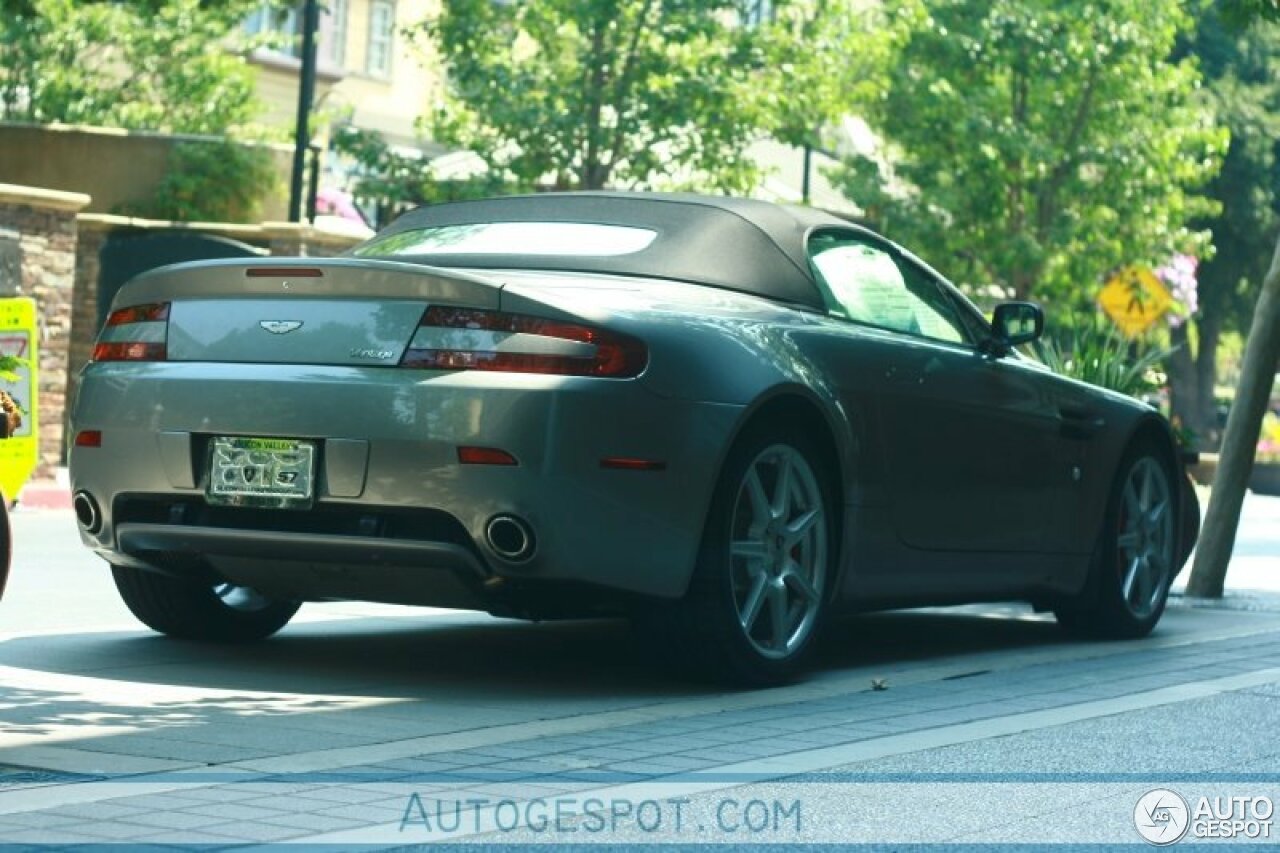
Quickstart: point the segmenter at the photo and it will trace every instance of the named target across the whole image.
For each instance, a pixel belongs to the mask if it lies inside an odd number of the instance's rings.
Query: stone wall
[[[100,252],[108,234],[106,230],[88,225],[83,214],[79,220],[79,234],[75,264],[75,274],[66,385],[68,403],[75,400],[79,373],[89,361],[98,330],[98,285],[100,273]],[[69,409],[64,414],[64,421],[71,415]]]
[[[0,184],[0,229],[15,235],[21,260],[21,271],[16,288],[0,295],[33,297],[36,301],[38,317],[39,377],[40,461],[36,476],[47,475],[62,462],[64,454],[64,431],[78,236],[76,214],[91,201],[87,195]]]

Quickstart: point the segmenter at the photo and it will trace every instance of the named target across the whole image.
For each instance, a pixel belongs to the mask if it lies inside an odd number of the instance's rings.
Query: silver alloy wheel
[[[237,585],[229,583],[221,583],[214,586],[214,591],[217,596],[224,604],[232,609],[243,612],[257,612],[265,609],[272,604],[272,600],[251,587]]]
[[[1116,544],[1122,598],[1129,612],[1139,619],[1146,619],[1157,609],[1168,589],[1174,558],[1174,537],[1171,493],[1167,473],[1154,457],[1146,456],[1138,460],[1131,469],[1121,495]]]
[[[777,444],[764,449],[747,467],[734,504],[730,530],[730,579],[739,625],[754,650],[770,659],[784,659],[798,649],[813,629],[822,604],[826,579],[828,537],[824,497],[812,468],[801,453],[789,445]]]

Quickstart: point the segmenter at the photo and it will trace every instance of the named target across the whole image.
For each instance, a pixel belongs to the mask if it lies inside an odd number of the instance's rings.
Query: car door
[[[873,382],[880,449],[894,528],[901,541],[914,549],[954,552],[1030,552],[1058,550],[1060,521],[1071,482],[1064,475],[1058,431],[1060,424],[1052,388],[1037,369],[1015,358],[995,359],[980,352],[975,325],[934,275],[887,243],[861,233],[827,232],[811,236],[809,255],[835,315],[867,330],[856,350],[874,363],[838,373]]]

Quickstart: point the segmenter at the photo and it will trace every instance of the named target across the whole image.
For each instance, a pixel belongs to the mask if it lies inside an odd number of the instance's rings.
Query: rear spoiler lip
[[[494,277],[404,262],[347,258],[274,257],[223,259],[179,263],[150,270],[129,281],[115,295],[110,310],[141,304],[189,299],[212,299],[245,297],[420,300],[424,302],[496,309],[503,283]],[[290,269],[311,270],[311,274],[290,276]],[[247,275],[249,269],[263,270],[265,274]]]
[[[203,269],[244,268],[317,268],[321,270],[384,270],[390,272],[415,273],[427,273],[453,278],[470,280],[481,283],[492,283],[492,279],[482,273],[465,272],[456,268],[445,268],[416,263],[368,258],[285,256],[266,256],[257,258],[230,258],[187,261],[154,268],[138,275],[131,282],[141,282],[150,278]]]

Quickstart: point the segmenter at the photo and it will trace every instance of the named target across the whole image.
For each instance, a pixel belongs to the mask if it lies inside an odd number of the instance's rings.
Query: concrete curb
[[[14,509],[18,511],[35,510],[71,510],[72,503],[68,471],[64,468],[58,468],[52,478],[44,478],[31,480],[21,489],[17,496]]]

